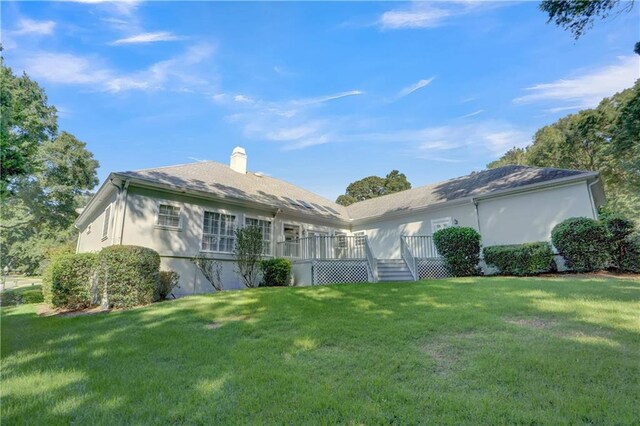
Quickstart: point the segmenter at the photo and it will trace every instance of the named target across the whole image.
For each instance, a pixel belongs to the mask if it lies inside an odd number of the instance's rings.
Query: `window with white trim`
[[[348,244],[347,241],[347,237],[345,233],[343,232],[337,232],[336,231],[335,236],[337,236],[337,245],[339,249],[347,248]]]
[[[110,205],[105,209],[104,218],[104,219],[102,231],[102,238],[103,240],[107,238],[108,236],[109,229],[109,225],[111,210],[111,205]]]
[[[246,217],[245,220],[245,226],[250,227],[256,227],[260,229],[262,233],[263,247],[263,255],[267,255],[267,256],[271,254],[271,228],[272,224],[271,221],[265,220]]]
[[[431,220],[432,232],[433,233],[434,233],[439,230],[453,226],[452,225],[452,220],[451,216],[446,218],[442,218]]]
[[[179,206],[167,204],[159,204],[158,208],[157,225],[162,227],[179,228],[181,224],[180,217],[181,213],[181,209]]]
[[[221,252],[229,253],[233,252],[235,241],[235,223],[236,217],[232,215],[215,212],[204,211],[203,226],[202,251]]]
[[[352,234],[356,237],[354,241],[356,247],[361,247],[365,245],[366,235],[365,231],[357,231],[359,232],[355,232]]]

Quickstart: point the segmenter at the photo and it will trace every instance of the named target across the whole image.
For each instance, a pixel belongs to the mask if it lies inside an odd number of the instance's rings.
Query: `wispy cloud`
[[[138,34],[124,38],[118,39],[110,44],[116,45],[137,44],[145,44],[157,42],[174,41],[183,39],[183,37],[180,37],[170,32],[161,31],[159,32],[150,32]]]
[[[383,13],[379,20],[380,26],[384,29],[404,29],[427,28],[439,26],[445,18],[452,14],[447,10],[430,6],[425,6],[415,7],[403,10],[391,10]]]
[[[486,111],[484,109],[480,109],[478,110],[477,110],[468,114],[462,116],[459,118],[467,118],[475,116],[480,114]]]
[[[281,144],[281,148],[285,150],[300,149],[337,141],[342,130],[346,125],[349,118],[342,116],[334,116],[326,110],[328,104],[344,98],[363,95],[363,90],[350,90],[321,96],[274,101],[264,100],[244,94],[237,94],[219,93],[212,96],[212,100],[223,107],[227,108],[231,111],[226,117],[229,122],[239,126],[248,138],[266,140]]]
[[[482,11],[507,4],[504,2],[466,1],[435,2],[425,2],[415,1],[411,5],[390,10],[383,13],[378,20],[378,24],[381,28],[386,30],[401,29],[424,29],[437,27],[443,25],[453,18],[457,16],[465,15],[473,12]]]
[[[54,21],[49,20],[45,21],[40,21],[32,20],[27,18],[23,18],[18,21],[18,25],[16,29],[10,32],[13,35],[24,35],[28,34],[43,35],[49,35],[53,33],[56,25]]]
[[[517,104],[527,104],[541,102],[565,102],[571,104],[550,108],[556,112],[568,109],[590,108],[596,106],[602,99],[631,86],[640,76],[640,56],[629,56],[619,57],[617,63],[578,74],[573,77],[558,80],[548,83],[540,83],[525,89],[529,94],[516,98],[512,101]]]
[[[145,69],[131,73],[122,73],[110,67],[99,57],[87,57],[66,53],[37,52],[17,59],[18,66],[26,71],[34,78],[53,83],[62,84],[90,85],[92,89],[97,91],[120,92],[132,90],[154,91],[161,90],[186,91],[196,87],[205,87],[211,84],[205,77],[199,77],[194,67],[212,56],[214,49],[209,45],[194,45],[182,54],[156,63]]]
[[[62,0],[67,2],[88,4],[97,5],[103,5],[110,8],[114,11],[120,14],[127,15],[132,14],[137,9],[141,2],[140,0]]]
[[[397,94],[396,99],[398,99],[409,95],[420,89],[425,87],[431,83],[435,78],[436,77],[429,77],[431,78],[421,80],[405,88],[404,88]]]

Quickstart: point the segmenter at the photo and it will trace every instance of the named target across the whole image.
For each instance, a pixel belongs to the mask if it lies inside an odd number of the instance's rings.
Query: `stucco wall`
[[[381,220],[368,224],[353,226],[353,232],[364,231],[368,238],[375,257],[384,259],[395,258],[400,258],[400,235],[432,235],[431,220],[435,220],[450,217],[457,222],[457,226],[467,226],[477,229],[477,222],[475,214],[475,208],[470,201],[468,204],[432,210],[392,219]]]
[[[116,207],[117,191],[113,190],[105,200],[97,206],[92,216],[85,222],[85,226],[79,230],[77,252],[96,252],[103,248],[112,244],[114,233],[114,219],[116,215]],[[103,239],[102,234],[106,209],[110,204],[111,210],[109,221],[109,227],[107,237]]]
[[[218,211],[235,215],[237,225],[243,225],[245,217],[254,217],[272,221],[272,253],[276,254],[276,242],[283,240],[283,224],[299,225],[302,232],[314,231],[332,233],[340,230],[320,223],[311,223],[288,215],[278,214],[274,220],[275,211],[251,209],[209,200],[200,199],[178,194],[135,187],[130,187],[127,196],[122,245],[138,245],[153,248],[161,255],[163,268],[172,269],[180,274],[180,289],[177,294],[193,294],[193,292],[207,292],[213,290],[209,284],[188,259],[200,253],[204,211]],[[156,225],[158,203],[164,201],[181,207],[181,229],[167,229]],[[234,270],[235,266],[231,254],[217,253],[210,255],[222,261],[225,288],[231,289],[244,287]]]
[[[538,241],[550,241],[551,231],[555,225],[570,217],[594,217],[593,209],[588,187],[584,181],[576,184],[531,192],[479,201],[478,212],[483,246],[487,246],[503,244],[515,244]]]

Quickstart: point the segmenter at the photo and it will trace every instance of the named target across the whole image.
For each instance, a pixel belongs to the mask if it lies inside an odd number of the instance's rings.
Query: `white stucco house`
[[[351,281],[411,280],[447,274],[431,238],[434,231],[447,226],[468,226],[480,231],[483,246],[550,240],[550,232],[556,224],[570,217],[597,217],[597,209],[605,200],[601,183],[596,172],[517,166],[505,166],[360,202],[345,207],[287,182],[247,170],[247,158],[244,148],[233,149],[229,165],[213,162],[203,162],[110,174],[75,222],[79,232],[77,252],[97,251],[106,246],[121,244],[146,246],[155,249],[161,256],[163,269],[172,269],[180,274],[180,287],[176,294],[190,294],[211,291],[211,287],[189,259],[202,252],[222,261],[225,288],[238,288],[242,286],[234,270],[232,255],[235,227],[248,225],[259,226],[263,232],[266,256],[284,256],[293,259],[295,285]]]

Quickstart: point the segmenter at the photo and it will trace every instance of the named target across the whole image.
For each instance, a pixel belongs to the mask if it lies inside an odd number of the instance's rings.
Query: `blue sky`
[[[595,106],[600,99],[632,85],[640,75],[640,61],[631,51],[640,34],[639,8],[598,23],[576,42],[569,33],[548,23],[537,2],[312,2],[123,2],[115,3],[87,0],[68,2],[2,2],[2,39],[5,62],[17,72],[24,70],[45,88],[51,103],[58,107],[60,128],[84,140],[101,164],[99,175],[102,180],[111,172],[207,160],[227,162],[234,145],[246,147],[250,169],[284,179],[333,199],[353,180],[398,169],[416,186],[480,170],[512,146],[526,146],[536,129],[580,108]]]

